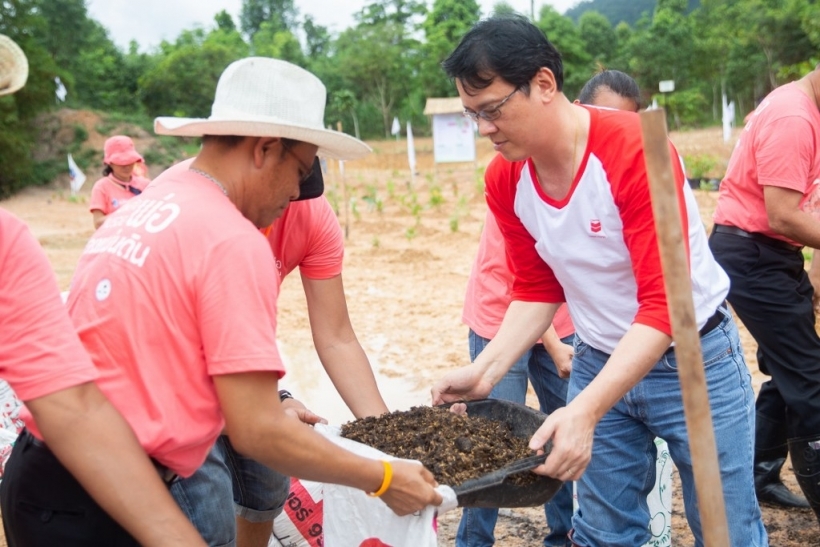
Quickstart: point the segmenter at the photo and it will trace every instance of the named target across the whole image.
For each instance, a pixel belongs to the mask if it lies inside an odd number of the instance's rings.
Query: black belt
[[[167,467],[161,464],[152,458],[151,461],[158,473],[162,481],[167,485],[169,485],[179,480],[179,476]],[[26,430],[20,435],[26,437],[26,439],[31,445],[41,449],[50,450],[44,442],[38,439]]]
[[[754,232],[748,232],[734,226],[714,224],[713,233],[722,233],[729,234],[754,240],[764,244],[772,246],[777,248],[794,252],[798,252],[802,250],[803,246],[796,246],[782,240],[770,237],[760,233]]]
[[[722,322],[725,317],[724,312],[728,313],[728,308],[725,300],[717,308],[715,312],[707,321],[699,331],[699,337],[701,338],[712,331]],[[671,355],[674,351],[674,346],[671,346],[665,353],[665,355]]]

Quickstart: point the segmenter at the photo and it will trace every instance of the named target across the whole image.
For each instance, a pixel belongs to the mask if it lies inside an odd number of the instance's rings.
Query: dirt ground
[[[431,138],[417,138],[418,173],[412,177],[408,170],[405,141],[371,142],[375,152],[369,158],[345,165],[343,176],[334,161],[329,167],[327,196],[338,209],[340,221],[347,234],[344,279],[350,314],[356,331],[373,364],[388,405],[396,409],[429,402],[429,387],[446,371],[468,362],[467,329],[460,321],[466,283],[477,248],[485,211],[481,173],[493,154],[487,141],[478,141],[478,164],[433,165]],[[67,290],[76,261],[93,230],[87,203],[96,170],[76,198],[69,197],[67,179],[46,188],[27,189],[0,205],[27,221],[49,256],[61,288]],[[321,374],[314,374],[318,366],[305,310],[304,295],[296,275],[284,283],[279,302],[280,339],[290,372],[282,382],[332,423],[345,422],[350,416]],[[820,545],[817,523],[810,511],[786,510],[762,507],[772,546],[789,547]],[[539,545],[545,529],[543,509],[502,510],[496,532],[498,546],[517,547]],[[706,153],[727,161],[733,142],[724,145],[718,128],[672,134],[682,155]],[[674,482],[673,546],[686,546],[694,544],[683,515],[679,484]],[[452,545],[459,518],[458,511],[441,516],[439,546]],[[765,378],[756,369],[755,344],[742,329],[744,347],[756,389]],[[717,193],[697,190],[703,221],[709,228]],[[783,476],[792,490],[798,490],[788,463]]]

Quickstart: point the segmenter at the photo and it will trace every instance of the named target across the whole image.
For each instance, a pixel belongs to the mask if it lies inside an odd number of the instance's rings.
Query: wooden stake
[[[657,109],[640,113],[647,172],[650,185],[652,206],[659,240],[662,267],[677,361],[694,474],[695,485],[706,547],[724,547],[730,544],[717,453],[706,384],[700,340],[695,317],[689,263],[686,254],[675,179],[673,173],[666,127],[665,110]]]
[[[349,215],[348,211],[349,207],[348,193],[344,171],[344,162],[339,159],[339,167],[341,179],[343,195],[343,210],[344,232],[345,240],[347,240],[349,236]],[[342,122],[337,120],[337,131],[341,133],[342,131]]]

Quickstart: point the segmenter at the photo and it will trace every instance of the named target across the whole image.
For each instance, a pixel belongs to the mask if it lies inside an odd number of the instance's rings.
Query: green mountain
[[[658,0],[583,0],[565,12],[565,15],[577,22],[581,15],[587,11],[596,11],[606,16],[614,27],[623,20],[633,27],[643,13],[647,13],[651,15],[655,8]],[[700,0],[689,0],[688,12],[700,6]]]

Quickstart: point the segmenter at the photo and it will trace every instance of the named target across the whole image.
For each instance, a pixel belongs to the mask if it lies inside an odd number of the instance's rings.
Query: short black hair
[[[232,149],[239,145],[247,136],[229,135],[204,135],[200,138],[202,139],[202,144],[210,143],[224,149]]]
[[[601,87],[607,87],[613,92],[626,99],[634,101],[639,108],[641,104],[641,99],[639,86],[633,78],[623,72],[616,70],[603,70],[592,77],[583,87],[578,98],[579,102],[583,104],[593,104],[599,92]]]
[[[518,15],[504,15],[489,18],[478,22],[462,39],[458,46],[441,65],[449,77],[462,83],[465,87],[477,90],[483,89],[491,85],[497,76],[528,93],[530,81],[542,67],[546,67],[553,72],[559,92],[563,87],[563,66],[560,53],[549,41],[542,31],[525,17]]]

